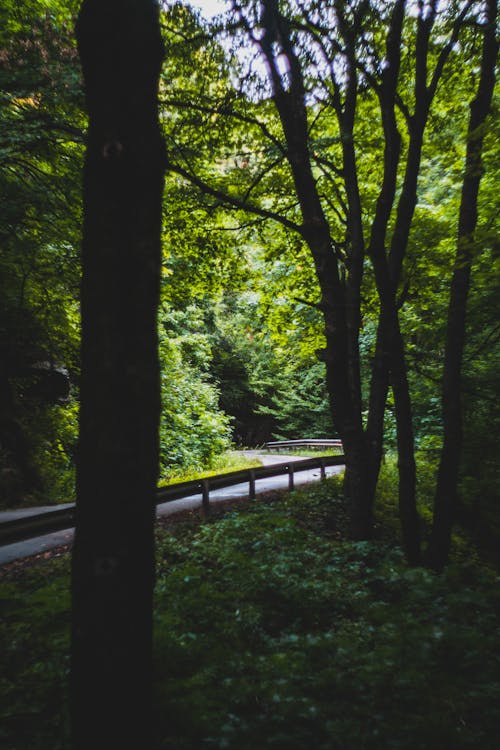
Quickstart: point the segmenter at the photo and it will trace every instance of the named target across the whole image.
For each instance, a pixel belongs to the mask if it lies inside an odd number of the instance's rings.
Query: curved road
[[[0,566],[23,558],[44,553],[72,542],[74,529],[67,529],[0,547]],[[184,498],[157,505],[157,517],[169,516],[187,510],[200,508],[202,504],[202,498],[201,493]],[[210,491],[210,504],[214,504],[232,499],[239,499],[248,496],[248,482],[229,487]],[[288,475],[275,477],[256,479],[256,493],[259,494],[273,490],[288,488]],[[245,451],[247,456],[259,458],[263,465],[277,464],[289,461],[300,462],[304,457],[262,454],[257,451]],[[50,506],[46,507],[27,508],[11,511],[0,512],[0,522],[9,520],[51,509],[60,508],[65,506]],[[294,475],[294,481],[296,486],[318,480],[320,476],[320,469],[301,471],[295,470]],[[327,476],[342,472],[344,466],[333,466],[326,469]]]

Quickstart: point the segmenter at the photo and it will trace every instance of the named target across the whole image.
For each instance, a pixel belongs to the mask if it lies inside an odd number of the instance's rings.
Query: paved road
[[[73,539],[74,529],[67,529],[20,542],[0,547],[0,566],[19,559],[42,553],[63,545],[70,544]],[[202,494],[197,494],[185,498],[157,505],[157,517],[168,516],[182,511],[200,508],[202,503]],[[210,504],[248,496],[248,481],[234,486],[210,491]],[[255,480],[257,494],[278,489],[286,489],[288,485],[288,476],[280,476]],[[14,511],[8,511],[0,512],[0,522],[36,513],[45,510],[60,508],[66,506],[50,506],[42,508],[27,508]],[[258,451],[248,451],[247,455],[258,456],[264,465],[282,463],[288,461],[300,462],[301,457],[279,455],[260,455]],[[320,470],[294,471],[294,481],[296,486],[318,480],[320,476]],[[342,472],[344,466],[333,466],[326,469],[327,476]]]

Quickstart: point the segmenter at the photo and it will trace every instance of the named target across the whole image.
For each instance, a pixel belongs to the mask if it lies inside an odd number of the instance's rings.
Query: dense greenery
[[[232,446],[259,446],[270,438],[342,436],[346,457],[346,478],[285,497],[269,497],[231,511],[165,524],[156,531],[155,672],[156,748],[167,750],[284,748],[330,750],[477,748],[493,750],[500,721],[499,599],[498,412],[498,98],[494,90],[496,0],[366,2],[362,0],[241,0],[209,24],[185,2],[161,2],[161,29],[167,49],[159,90],[168,169],[163,200],[161,301],[158,328],[162,410],[159,422],[160,482],[226,468]],[[75,0],[3,0],[0,17],[0,508],[73,500],[80,402],[101,390],[101,368],[110,351],[114,416],[79,442],[101,459],[110,448],[109,488],[87,517],[87,537],[79,518],[81,577],[73,576],[73,653],[81,635],[92,657],[113,633],[119,688],[138,710],[127,712],[138,737],[149,712],[151,599],[153,558],[151,505],[128,479],[145,457],[154,492],[153,430],[127,459],[126,414],[158,416],[152,388],[136,394],[137,382],[158,383],[146,365],[141,379],[127,354],[156,339],[154,326],[137,326],[126,291],[137,282],[124,225],[149,213],[148,180],[133,203],[146,211],[125,212],[110,234],[123,233],[103,288],[101,274],[86,272],[81,296],[82,163],[86,145],[104,158],[121,159],[120,140],[97,147],[88,125],[73,24],[82,3]],[[0,743],[11,750],[70,748],[68,686],[71,606],[67,555],[49,556],[2,570],[0,593],[3,609]],[[96,298],[117,322],[94,365],[94,384],[86,393],[80,358],[80,300],[92,314]],[[111,9],[152,11],[148,0],[86,2],[90,58],[94,54],[92,13],[106,15],[110,42],[135,41],[133,25],[115,26]],[[137,81],[120,69],[108,96],[100,74],[91,79],[112,122]],[[112,714],[95,687],[112,696],[118,718],[122,702],[96,674],[105,658],[89,669],[88,692],[108,719]],[[142,544],[115,479],[118,475],[150,528]],[[144,647],[143,680],[132,693],[134,647]],[[117,179],[93,208],[112,203],[126,183]],[[95,501],[94,460],[79,473]],[[163,171],[161,136],[156,123],[154,173]],[[79,701],[80,728],[97,713]],[[89,238],[88,198],[100,192],[86,191],[87,252],[99,246]],[[116,399],[124,374],[135,397]],[[148,74],[125,50],[128,73]],[[147,226],[133,249],[145,260]],[[111,595],[87,599],[106,590],[130,607],[118,610]],[[157,189],[156,246],[159,252],[160,193]],[[115,58],[96,63],[113,71]],[[94,314],[94,333],[106,327]],[[127,282],[113,286],[113,270]],[[162,42],[156,25],[157,65]],[[147,568],[143,586],[135,573]]]
[[[201,748],[314,748],[359,750],[397,748],[412,750],[440,747],[495,749],[499,716],[500,667],[497,644],[500,610],[498,575],[475,556],[467,540],[457,538],[450,567],[441,577],[421,569],[408,569],[388,523],[397,512],[391,483],[384,482],[383,514],[379,516],[377,539],[369,544],[346,541],[347,516],[339,482],[332,480],[279,499],[259,500],[202,524],[196,519],[169,523],[157,532],[157,582],[155,628],[155,699],[159,748],[194,750]],[[63,556],[6,573],[0,587],[4,617],[1,639],[4,666],[1,683],[2,745],[17,750],[62,750],[68,747],[67,660],[69,610],[67,557]]]
[[[284,346],[289,361],[311,374],[315,355],[321,360],[334,426],[343,438],[355,536],[367,537],[371,529],[371,502],[384,448],[398,446],[400,479],[399,490],[404,543],[410,560],[417,563],[421,557],[415,501],[415,448],[441,449],[443,434],[446,439],[447,486],[440,471],[435,508],[446,507],[447,523],[455,513],[456,470],[461,444],[460,412],[461,372],[474,379],[486,350],[499,344],[495,316],[483,320],[479,346],[468,349],[475,335],[473,316],[464,324],[465,307],[481,309],[483,263],[497,262],[495,218],[491,212],[492,145],[498,141],[490,111],[498,106],[493,92],[496,5],[422,3],[413,9],[401,1],[382,5],[353,2],[302,3],[244,0],[207,27],[181,3],[171,2],[166,19],[166,36],[171,54],[164,75],[165,129],[170,170],[199,190],[199,200],[210,216],[226,210],[225,230],[232,230],[242,245],[254,244],[253,260],[265,264],[259,302],[276,347]],[[277,399],[279,406],[264,404],[264,413],[276,416],[279,434],[295,398]],[[455,280],[465,273],[473,272],[457,297]],[[307,388],[307,400],[316,406],[316,392]],[[459,312],[448,314],[459,298]]]
[[[0,211],[0,379],[1,383],[0,432],[0,492],[3,503],[17,504],[22,499],[33,503],[42,499],[62,500],[71,491],[72,467],[76,430],[74,391],[70,394],[69,379],[76,381],[78,370],[78,247],[80,235],[80,182],[83,117],[81,113],[82,100],[69,6],[49,8],[45,2],[29,2],[21,4],[3,2],[0,14],[0,53],[2,61],[0,76],[0,181],[2,200]]]
[[[0,23],[0,87],[2,103],[0,110],[0,181],[2,196],[0,211],[0,506],[4,507],[66,501],[74,499],[74,467],[77,433],[79,384],[79,309],[81,210],[81,174],[86,125],[80,68],[74,41],[74,15],[79,3],[36,0],[32,2],[2,4]],[[162,449],[161,472],[209,465],[214,457],[229,446],[228,419],[219,409],[216,382],[207,370],[212,354],[203,340],[188,343],[190,322],[182,333],[182,319],[177,322],[177,333],[172,334],[171,322],[186,303],[179,284],[173,301],[169,281],[173,229],[166,221],[164,312],[161,322],[164,414],[161,431]],[[169,188],[178,203],[182,198],[177,185]],[[178,214],[175,231],[181,232],[182,215]],[[201,271],[198,286],[204,288]]]
[[[322,314],[317,302],[320,292],[305,242],[283,218],[296,222],[298,212],[280,124],[259,65],[246,75],[251,46],[241,53],[243,23],[227,32],[235,44],[218,42],[223,24],[218,20],[210,27],[179,3],[168,3],[162,23],[169,50],[161,93],[170,166],[165,193],[163,307],[160,326],[164,410],[161,431],[162,475],[208,464],[231,443],[260,444],[271,437],[335,435],[326,383]],[[58,501],[72,497],[79,386],[79,312],[80,174],[86,127],[80,73],[73,37],[73,16],[79,4],[58,0],[36,0],[2,5],[1,138],[1,322],[0,334],[2,391],[0,488],[3,506]],[[405,346],[416,449],[438,451],[442,437],[440,366],[446,335],[446,313],[457,226],[469,103],[476,89],[481,32],[471,9],[471,24],[462,28],[463,39],[450,56],[429,114],[418,181],[418,196],[399,288],[399,319]],[[485,131],[484,160],[470,295],[463,389],[465,439],[461,475],[463,518],[480,515],[479,527],[496,526],[495,461],[498,408],[495,396],[498,304],[495,186],[498,119],[491,118]],[[376,89],[369,73],[384,48],[385,15],[371,17],[374,31],[359,62],[368,85],[359,89],[355,139],[363,160],[358,164],[366,243],[382,176],[384,128],[375,114]],[[315,173],[341,256],[346,213],[346,187],[339,172],[342,156],[337,123],[331,115],[324,69],[317,68],[323,98],[308,106]],[[369,258],[365,259],[359,333],[363,420],[368,419],[369,387],[376,355],[379,301]],[[404,115],[415,93],[410,53],[402,58],[398,95],[403,149],[409,148]],[[385,449],[394,450],[397,441],[395,396],[389,390],[384,425]],[[301,65],[320,37],[308,49],[297,15],[292,15]],[[435,21],[448,33],[453,17],[451,6]],[[410,52],[415,23],[408,19],[403,33]],[[442,51],[437,39],[428,59],[434,65]],[[242,13],[255,21],[251,3],[242,3]],[[308,34],[314,25],[315,3],[311,3]],[[315,81],[306,65],[306,87]],[[291,13],[292,4],[283,4],[282,14]]]
[[[210,375],[209,369],[212,356],[209,341],[200,324],[200,311],[192,305],[185,310],[163,314],[160,318],[160,358],[162,373],[162,411],[160,427],[160,475],[188,467],[200,469],[211,466],[216,457],[228,448],[230,439],[229,420],[218,408],[218,392]]]
[[[185,2],[161,3],[161,29],[167,50],[160,81],[161,129],[153,90],[144,110],[128,95],[147,70],[129,53],[140,36],[130,18],[153,11],[148,1],[3,0],[0,20],[0,508],[73,499],[78,421],[96,393],[107,393],[93,415],[114,414],[94,430],[97,420],[83,418],[79,468],[80,500],[72,582],[73,636],[70,643],[69,568],[66,554],[8,567],[0,584],[3,609],[0,743],[13,750],[70,748],[69,649],[73,654],[73,688],[88,690],[73,704],[74,747],[92,745],[78,732],[101,710],[88,735],[111,747],[124,698],[132,704],[120,726],[125,746],[129,725],[140,738],[149,727],[153,566],[153,495],[156,478],[156,434],[139,424],[156,425],[155,326],[138,324],[131,301],[157,306],[139,280],[139,265],[150,280],[148,221],[138,237],[124,229],[150,213],[152,183],[120,180],[122,140],[96,131],[130,106],[120,125],[131,142],[158,146],[147,170],[145,152],[135,161],[140,178],[156,173],[155,275],[158,271],[164,135],[167,167],[163,204],[161,301],[158,328],[162,410],[159,425],[160,481],[223,468],[231,446],[261,445],[271,437],[342,436],[346,458],[345,486],[334,480],[286,497],[270,497],[200,519],[166,523],[156,531],[155,678],[156,748],[167,750],[285,748],[326,750],[445,747],[495,749],[500,718],[498,445],[498,165],[498,98],[494,92],[496,0],[366,2],[362,0],[241,0],[209,24]],[[86,11],[87,94],[98,91],[104,119],[87,121],[73,25],[79,8]],[[115,261],[104,275],[86,265],[80,294],[82,212],[86,258],[108,243],[102,226],[109,223]],[[105,344],[92,362],[93,386],[80,359],[80,301],[94,325],[90,339]],[[85,146],[114,189],[98,178],[82,210],[81,175]],[[93,38],[99,13],[107,20],[108,43]],[[155,75],[158,79],[162,43],[155,17]],[[127,131],[137,121],[153,139]],[[146,350],[150,356],[140,375],[139,358]],[[88,201],[94,201],[94,241]],[[109,203],[121,218],[112,226]],[[115,42],[123,65],[116,71]],[[116,660],[105,676],[107,656]],[[123,28],[113,22],[118,8]]]

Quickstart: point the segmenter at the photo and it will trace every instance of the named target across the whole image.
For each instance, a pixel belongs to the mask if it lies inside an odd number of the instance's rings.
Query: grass
[[[439,576],[422,569],[408,569],[397,546],[386,540],[383,516],[379,522],[379,538],[371,542],[346,542],[346,514],[338,481],[330,480],[284,496],[274,495],[224,511],[214,509],[212,520],[201,523],[196,516],[157,529],[158,578],[155,613],[155,691],[158,750],[370,750],[497,749],[500,721],[500,587],[497,573],[475,561],[460,559]],[[67,750],[68,560],[60,557],[6,577],[0,588],[5,618],[0,641],[5,665],[0,685],[1,727],[0,746],[10,750]]]
[[[318,457],[334,455],[341,455],[343,452],[343,448],[332,447],[330,448],[321,450],[313,448],[307,450],[305,449],[284,449],[283,451],[262,449],[262,454],[277,456],[281,455],[286,456],[313,457]]]
[[[200,470],[196,468],[191,468],[175,471],[160,480],[159,486],[166,486],[174,483],[186,481],[192,481],[212,476],[240,470],[259,467],[263,463],[257,458],[247,457],[240,451],[228,451],[216,458],[208,470]]]

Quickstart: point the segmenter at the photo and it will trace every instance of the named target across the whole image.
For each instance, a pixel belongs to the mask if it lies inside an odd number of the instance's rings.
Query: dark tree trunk
[[[383,443],[384,429],[384,420],[390,381],[389,377],[390,361],[389,343],[386,339],[387,335],[385,324],[380,314],[377,329],[377,334],[375,348],[375,355],[373,359],[370,385],[368,415],[366,431],[366,437],[369,454],[369,468],[371,491],[375,495],[378,480],[382,463],[384,447]]]
[[[391,311],[391,300],[387,309],[382,309],[379,319],[377,342],[377,356],[375,360],[371,386],[369,419],[367,427],[367,439],[370,449],[370,491],[374,493],[381,463],[382,450],[383,419],[388,389],[390,383],[394,395],[397,436],[398,469],[399,481],[399,511],[401,524],[402,544],[408,562],[412,565],[418,565],[421,561],[420,521],[416,505],[416,467],[414,453],[414,442],[412,409],[403,340],[401,335],[397,313],[394,305]]]
[[[463,352],[465,343],[466,311],[473,257],[474,235],[477,222],[477,203],[482,170],[482,152],[484,123],[489,113],[494,89],[497,46],[495,34],[497,10],[497,0],[488,0],[486,8],[486,23],[483,34],[483,45],[480,78],[477,94],[471,105],[466,156],[460,208],[455,264],[450,291],[443,377],[442,407],[443,417],[443,444],[437,482],[434,510],[434,521],[427,557],[428,565],[437,570],[441,570],[447,562],[450,548],[451,531],[456,511],[457,487],[462,440],[461,383],[461,372]]]
[[[412,409],[403,341],[396,316],[391,370],[391,381],[395,405],[397,436],[399,488],[399,509],[403,548],[409,565],[418,565],[421,561],[421,550],[420,521],[416,504],[416,468],[414,450],[414,441]]]
[[[360,223],[360,210],[353,211],[357,218],[350,227],[353,239],[348,278],[344,282],[339,275],[339,261],[322,206],[311,162],[306,100],[303,73],[290,36],[290,28],[274,2],[266,0],[262,20],[265,31],[260,43],[267,62],[275,100],[287,146],[287,155],[303,219],[301,233],[311,252],[320,289],[326,347],[322,354],[327,370],[327,384],[333,420],[342,439],[346,458],[345,488],[350,507],[352,534],[357,539],[368,539],[372,533],[372,499],[367,492],[369,488],[367,466],[368,456],[362,423],[358,341],[360,316],[359,299],[363,262],[362,233]],[[289,81],[285,84],[280,74],[273,43],[277,33],[290,67]],[[351,110],[345,117],[345,129],[352,135],[356,82],[353,78],[351,90],[353,100],[350,104]],[[354,154],[352,140],[346,148],[345,160]],[[351,181],[353,203],[359,197],[359,192]]]
[[[382,458],[385,405],[390,383],[394,393],[397,436],[399,487],[399,506],[403,545],[408,560],[412,565],[420,561],[419,525],[415,499],[416,476],[411,403],[403,342],[399,327],[397,293],[403,259],[416,203],[416,187],[419,168],[423,127],[414,132],[409,144],[403,189],[398,202],[396,220],[389,256],[386,250],[388,228],[396,196],[397,177],[401,154],[401,140],[396,117],[396,98],[400,67],[401,41],[405,3],[399,0],[394,5],[386,46],[387,67],[383,71],[379,97],[385,140],[383,180],[372,225],[368,251],[372,261],[380,303],[380,310],[375,351],[370,388],[369,410],[366,434],[370,454],[369,471],[370,490],[374,495]],[[419,108],[425,107],[425,101],[417,103]]]
[[[165,157],[158,121],[157,92],[163,50],[156,4],[147,0],[84,0],[77,24],[77,36],[84,77],[89,118],[88,144],[84,172],[83,272],[81,294],[82,328],[82,361],[80,434],[77,471],[77,517],[72,569],[73,602],[71,684],[72,740],[75,750],[151,747],[152,603],[154,580],[154,522],[158,453],[158,425],[160,406],[156,323],[161,255],[161,206]]]
[[[428,6],[419,8],[415,46],[415,109],[408,122],[410,136],[407,153],[403,184],[397,204],[396,219],[388,255],[385,248],[388,225],[396,194],[396,182],[400,156],[401,140],[397,125],[396,104],[401,52],[401,36],[405,5],[404,0],[397,0],[394,6],[387,42],[386,57],[388,63],[382,75],[382,84],[378,91],[385,137],[384,178],[371,231],[369,253],[372,260],[381,307],[370,390],[370,404],[367,428],[367,441],[370,452],[370,478],[374,492],[380,469],[383,445],[383,425],[386,400],[390,382],[394,393],[397,432],[399,484],[399,504],[403,543],[408,561],[414,565],[421,560],[419,518],[416,506],[416,474],[411,401],[403,343],[400,332],[398,311],[400,304],[397,297],[403,264],[417,201],[417,189],[421,160],[424,133],[432,102],[447,59],[456,41],[467,11],[464,7],[456,20],[448,43],[443,46],[432,71],[429,71],[429,52],[431,36],[437,12],[437,3],[433,2]]]

